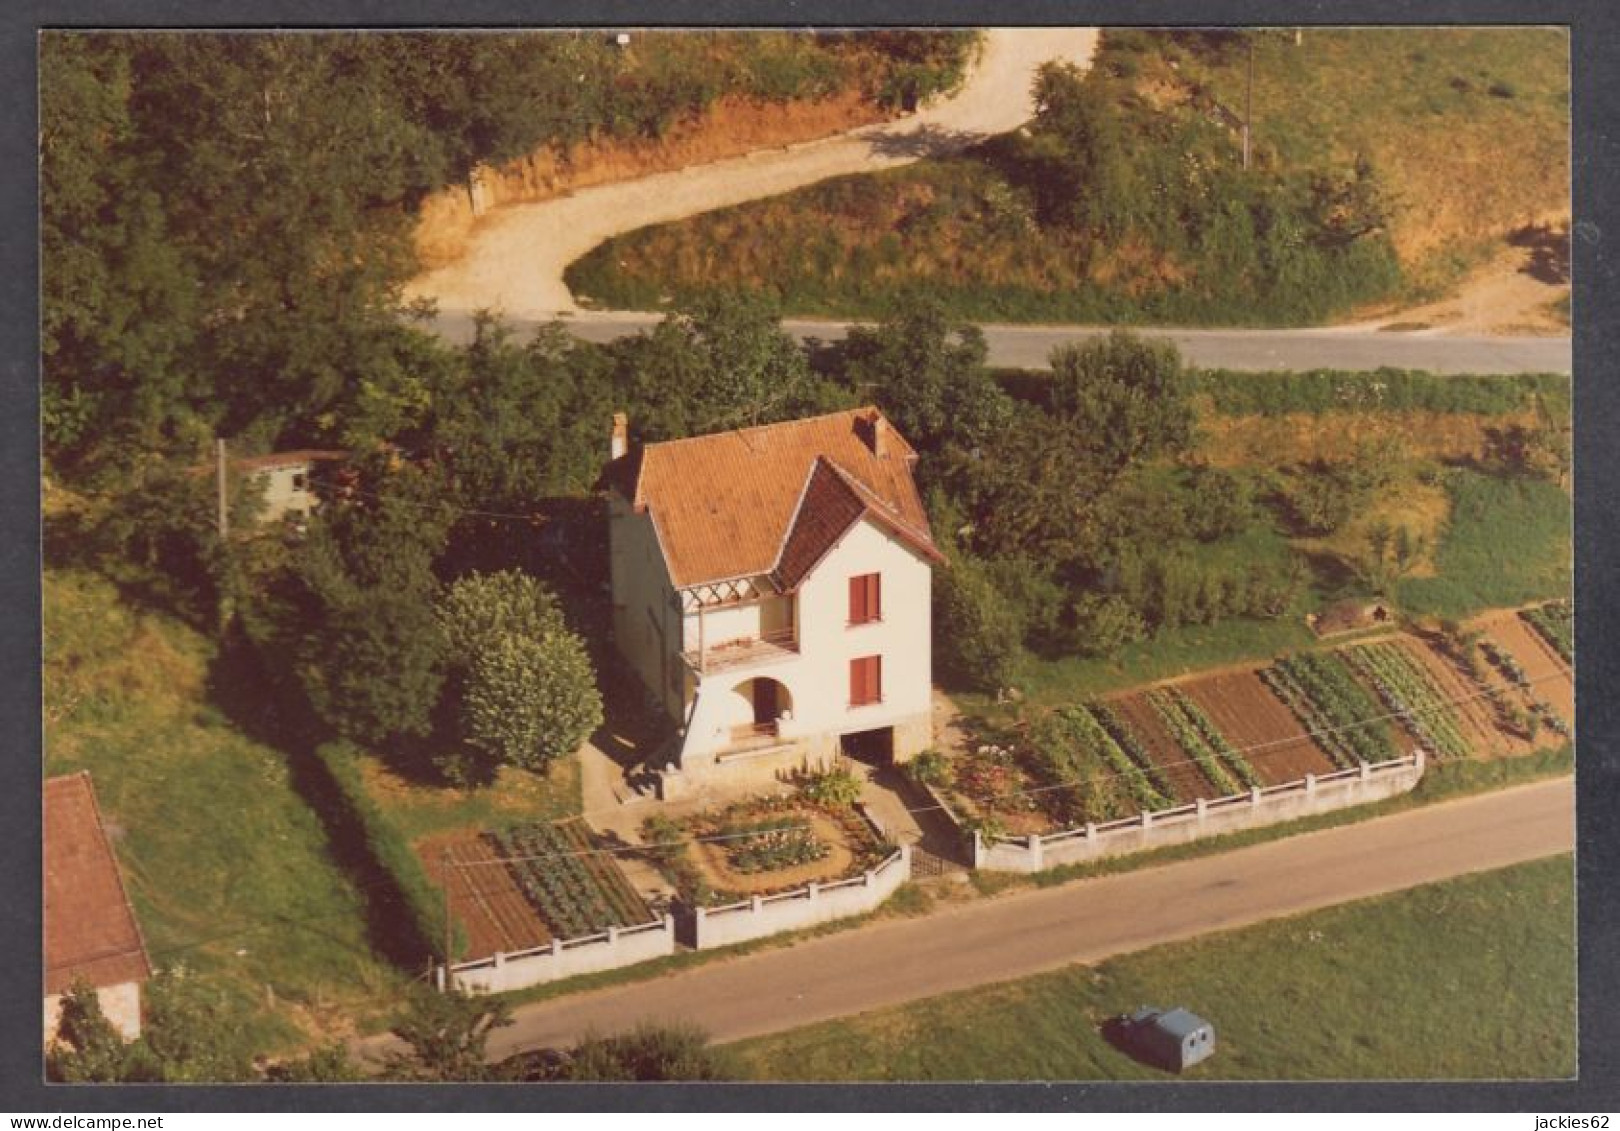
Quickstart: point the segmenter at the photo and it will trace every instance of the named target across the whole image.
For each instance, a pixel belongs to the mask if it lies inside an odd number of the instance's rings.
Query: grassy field
[[[486,787],[464,788],[412,782],[387,768],[382,760],[372,755],[361,758],[362,773],[369,793],[386,816],[404,837],[413,841],[437,833],[460,829],[490,829],[524,822],[558,820],[581,812],[580,771],[576,758],[557,760],[544,775],[509,766],[501,767],[495,781]]]
[[[304,1035],[344,1030],[345,1014],[366,1012],[397,1000],[401,978],[378,957],[368,936],[366,900],[329,855],[326,832],[298,789],[297,768],[283,752],[247,737],[210,701],[225,692],[212,643],[176,621],[123,604],[109,583],[87,573],[47,571],[44,577],[46,774],[90,769],[154,964],[184,963],[239,1008],[254,1046],[268,1051],[298,1044]]]
[[[1272,31],[1255,40],[1254,170],[1243,174],[1238,125],[1245,93],[1247,51],[1194,33],[1107,31],[1091,79],[1118,109],[1142,190],[1204,234],[1191,238],[1138,226],[1098,246],[1051,223],[1032,202],[1038,188],[998,144],[890,171],[829,181],[793,193],[631,233],[603,245],[569,268],[574,292],[613,305],[647,308],[725,287],[771,291],[794,313],[872,317],[903,291],[927,292],[959,316],[980,319],[1127,323],[1304,324],[1331,319],[1369,302],[1432,297],[1492,252],[1512,230],[1569,213],[1568,39],[1558,29],[1397,29],[1310,29],[1300,38]],[[1268,243],[1277,228],[1303,222],[1300,201],[1315,173],[1349,170],[1360,156],[1369,159],[1394,205],[1384,238],[1358,242],[1349,254],[1325,258],[1297,240]],[[1210,210],[1211,193],[1227,203]]]
[[[1572,859],[1561,856],[1118,958],[733,1045],[748,1078],[766,1080],[843,1080],[1168,1079],[1110,1045],[1098,1031],[1104,1020],[1143,1003],[1184,1004],[1215,1023],[1219,1048],[1215,1057],[1185,1074],[1190,1079],[1562,1078],[1575,1072],[1576,987]]]
[[[1409,612],[1459,618],[1489,607],[1510,607],[1536,600],[1568,596],[1572,581],[1572,503],[1567,493],[1548,481],[1526,478],[1502,478],[1464,469],[1451,469],[1444,482],[1451,497],[1450,516],[1436,558],[1437,577],[1408,579],[1400,586],[1400,603]]]

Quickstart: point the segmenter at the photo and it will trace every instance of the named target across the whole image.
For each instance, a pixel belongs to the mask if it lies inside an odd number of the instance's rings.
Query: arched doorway
[[[733,690],[746,704],[744,717],[750,720],[734,728],[734,738],[738,740],[749,737],[775,737],[779,732],[779,724],[782,719],[791,717],[792,696],[785,684],[768,677],[757,677],[738,684]]]

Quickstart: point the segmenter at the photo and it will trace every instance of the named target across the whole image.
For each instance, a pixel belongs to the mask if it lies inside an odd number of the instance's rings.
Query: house
[[[766,780],[784,768],[829,760],[840,753],[880,762],[901,762],[931,744],[931,570],[941,562],[912,473],[917,454],[877,409],[863,409],[643,446],[631,453],[624,415],[616,415],[607,477],[613,625],[617,648],[679,732],[678,750],[660,764],[662,797],[672,797],[721,774],[728,782]]]
[[[113,854],[88,771],[47,779],[44,785],[44,1036],[47,1047],[55,1037],[59,1021],[61,995],[80,980],[94,988],[106,1018],[127,1040],[139,1036],[141,1027],[141,985],[150,977],[151,969],[144,943]]]
[[[306,516],[319,505],[320,499],[314,488],[315,476],[329,465],[340,463],[348,458],[348,452],[328,450],[297,450],[235,460],[232,466],[246,478],[262,487],[265,507],[258,520],[265,523],[275,523],[286,517],[300,518]]]

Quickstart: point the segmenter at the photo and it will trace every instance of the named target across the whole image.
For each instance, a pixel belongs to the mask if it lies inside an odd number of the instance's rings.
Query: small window
[[[873,573],[849,578],[849,614],[848,623],[853,626],[882,620],[880,574]]]
[[[881,675],[881,656],[870,656],[850,660],[850,706],[862,706],[882,703]]]
[[[302,473],[295,473],[292,478],[292,489],[301,491],[305,489],[306,485],[306,475]]]

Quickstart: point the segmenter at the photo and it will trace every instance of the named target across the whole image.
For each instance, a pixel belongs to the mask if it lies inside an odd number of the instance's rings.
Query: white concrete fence
[[[462,991],[496,993],[630,965],[675,953],[674,919],[668,914],[646,923],[624,928],[609,927],[605,932],[565,940],[555,939],[543,946],[451,965],[448,972],[452,984]],[[439,989],[445,989],[445,966],[436,969]]]
[[[1053,867],[1155,849],[1287,821],[1380,800],[1411,790],[1423,776],[1426,754],[1419,748],[1410,756],[1320,776],[1306,775],[1303,779],[1164,810],[1045,835],[986,838],[973,832],[973,867],[990,871],[1030,873]]]
[[[812,883],[798,889],[713,908],[695,908],[693,913],[694,949],[705,949],[733,944],[789,930],[799,929],[874,910],[911,877],[910,845],[901,845],[891,856],[859,876],[832,883]]]

